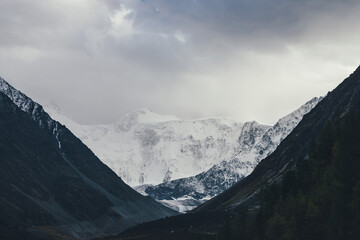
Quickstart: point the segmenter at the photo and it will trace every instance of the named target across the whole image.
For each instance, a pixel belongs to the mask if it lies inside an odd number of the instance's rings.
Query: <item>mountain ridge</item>
[[[262,185],[264,181],[274,181],[279,178],[284,171],[297,162],[297,160],[310,145],[310,140],[308,136],[318,136],[321,131],[325,126],[327,122],[334,119],[343,117],[350,109],[354,104],[354,99],[360,99],[360,65],[355,71],[324,98],[314,109],[304,116],[303,120],[293,131],[279,146],[274,153],[260,163],[249,177],[235,185],[227,191],[210,201],[198,207],[197,211],[229,207],[234,207],[247,201],[253,197],[256,192],[252,192],[251,190]],[[263,180],[260,182],[255,181],[261,176]]]
[[[69,236],[83,239],[117,233],[138,223],[176,214],[150,198],[142,196],[128,186],[109,168],[104,164],[78,139],[64,126],[50,117],[41,106],[14,88],[4,80],[0,79],[0,161],[2,173],[0,177],[0,189],[3,195],[0,200],[0,208],[3,214],[0,220],[0,235],[2,239],[15,238],[37,239],[64,232]]]
[[[172,118],[169,122],[166,116],[165,121],[137,122],[138,111],[128,114],[121,120],[115,123],[107,125],[83,126],[76,123],[69,118],[63,115],[57,115],[56,111],[48,110],[54,117],[62,122],[72,130],[83,141],[109,166],[127,183],[133,186],[145,184],[156,184],[197,174],[212,167],[223,156],[230,156],[237,141],[238,133],[240,131],[242,124],[229,119],[215,118],[196,120],[177,120],[177,118]],[[159,116],[158,114],[153,113],[151,114]]]
[[[193,120],[180,120],[174,116],[169,122],[169,117],[163,117],[146,109],[134,110],[115,123],[109,125],[89,126],[84,126],[77,124],[64,114],[57,106],[49,107],[48,111],[68,126],[102,159],[110,160],[105,162],[120,176],[129,183],[135,179],[134,189],[145,195],[149,195],[169,207],[182,212],[190,210],[206,200],[211,198],[228,188],[249,174],[255,167],[259,161],[273,151],[287,134],[292,130],[301,119],[303,115],[312,109],[322,98],[315,97],[293,112],[282,118],[273,126],[267,126],[254,121],[241,123],[225,118],[212,118]],[[142,116],[143,120],[138,122],[139,116]],[[176,170],[179,174],[175,175]],[[143,184],[139,185],[142,180]]]
[[[124,232],[120,235],[109,239],[118,239],[127,240],[136,237],[140,240],[161,239],[169,238],[174,239],[231,239],[235,237],[243,239],[356,239],[359,235],[359,202],[360,179],[358,174],[359,166],[360,97],[360,67],[326,96],[314,109],[304,116],[302,120],[289,135],[285,138],[274,152],[260,162],[250,175],[235,185],[187,214],[177,217],[173,217],[139,225]]]
[[[230,159],[226,159],[218,164],[216,164],[208,170],[203,172],[198,175],[163,183],[156,186],[141,186],[134,188],[144,194],[150,196],[168,206],[181,212],[187,211],[219,194],[244,178],[252,172],[252,171],[261,160],[271,154],[281,142],[293,129],[298,124],[302,117],[317,105],[323,98],[319,98],[315,97],[301,106],[296,110],[282,118],[272,127],[262,129],[257,122],[248,122],[244,124],[238,140],[239,144],[237,150]]]

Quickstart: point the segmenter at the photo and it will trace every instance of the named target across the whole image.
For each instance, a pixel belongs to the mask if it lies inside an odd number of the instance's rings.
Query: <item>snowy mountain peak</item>
[[[114,127],[120,131],[126,132],[128,131],[134,126],[138,124],[150,124],[166,122],[175,121],[181,121],[180,119],[174,116],[170,115],[161,115],[154,112],[146,108],[142,108],[134,111],[125,115],[122,119],[114,124]]]
[[[59,111],[47,109],[50,114],[68,127],[91,149],[129,185],[134,186],[145,184],[157,184],[195,175],[208,170],[217,164],[222,170],[232,162],[237,166],[232,166],[234,173],[241,177],[249,173],[257,163],[275,149],[278,144],[285,138],[301,119],[303,115],[312,109],[318,103],[318,98],[314,98],[294,112],[282,119],[274,126],[263,125],[255,121],[242,123],[225,118],[212,118],[192,120],[182,120],[173,116],[165,116],[155,113],[148,109],[140,109],[127,114],[119,121],[110,125],[97,125],[89,126],[77,124],[64,114],[59,114]]]
[[[172,115],[162,115],[158,114],[147,108],[143,108],[132,112],[128,115],[136,115],[137,117],[138,123],[156,123],[163,122],[176,121],[180,121],[182,120],[177,117]]]
[[[246,122],[243,127],[240,135],[238,141],[243,151],[247,150],[253,146],[258,138],[262,136],[262,135],[271,127],[269,126],[262,125],[255,121],[250,121],[252,122]]]
[[[195,175],[210,168],[214,165],[234,154],[236,144],[243,124],[229,119],[215,118],[196,120],[182,120],[170,115],[161,115],[146,109],[137,110],[125,115],[120,121],[110,125],[81,125],[73,121],[64,114],[59,114],[55,107],[45,107],[51,116],[58,120],[72,130],[83,142],[127,183],[132,186],[144,184],[157,184],[179,178]]]
[[[41,105],[35,102],[20,91],[11,86],[7,81],[0,77],[0,92],[4,94],[21,110],[28,114],[31,118],[34,121],[42,128],[47,128],[55,136],[58,141],[59,148],[61,148],[61,144],[58,137],[59,133],[59,122],[54,120],[46,113]]]
[[[322,97],[314,97],[309,101],[304,104],[299,108],[293,112],[284,117],[279,120],[277,124],[279,124],[280,125],[285,123],[289,125],[290,124],[297,124],[302,119],[303,115],[307,114],[311,110],[324,98]],[[291,120],[292,118],[292,121],[288,121]]]
[[[40,126],[47,126],[49,128],[53,127],[55,122],[45,113],[42,107],[42,106],[35,102],[20,91],[11,86],[7,81],[0,77],[0,92],[4,94],[11,99],[14,104],[18,106],[21,110],[27,113],[31,116],[33,120],[37,120]]]
[[[312,110],[323,98],[324,97],[315,97],[301,106],[296,110],[284,117],[279,120],[278,122],[284,122],[290,118],[295,118],[297,121],[299,117],[300,119],[301,120],[303,116]]]
[[[63,115],[66,116],[66,115],[63,111],[55,102],[55,101],[52,100],[48,102],[44,105],[45,110],[46,109],[50,109],[51,111],[52,112],[53,112],[59,115]]]
[[[322,98],[314,98],[292,113],[282,118],[273,126],[265,126],[253,121],[244,123],[238,134],[238,141],[233,143],[235,150],[232,155],[209,169],[195,176],[166,182],[156,186],[137,187],[136,189],[140,192],[151,196],[166,205],[180,211],[186,211],[192,209],[206,200],[214,196],[227,189],[240,180],[250,174],[259,162],[273,152],[281,142],[294,129],[304,116],[314,108]]]
[[[33,101],[22,93],[13,87],[6,81],[4,79],[0,77],[0,92],[4,93],[7,97],[8,97],[22,110],[26,112],[28,112],[28,111],[30,107],[29,105],[33,103]]]

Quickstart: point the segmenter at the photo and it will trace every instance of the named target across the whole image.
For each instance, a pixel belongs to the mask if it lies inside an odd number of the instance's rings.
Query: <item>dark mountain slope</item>
[[[65,127],[51,119],[43,110],[41,106],[26,98],[25,105],[17,104],[15,94],[9,94],[12,99],[0,92],[0,213],[0,239],[37,239],[54,234],[61,236],[67,235],[82,238],[86,238],[117,233],[138,223],[152,220],[175,214],[172,210],[166,208],[150,198],[142,196],[128,186],[113,172],[105,165],[77,138]]]
[[[308,114],[304,118],[288,137],[282,142],[275,152],[261,162],[256,168],[253,173],[233,187],[197,208],[192,213],[181,216],[143,224],[126,231],[121,235],[110,239],[132,239],[135,235],[139,239],[182,239],[185,235],[192,239],[348,239],[343,237],[356,236],[356,229],[360,229],[359,220],[360,210],[358,194],[359,189],[359,165],[358,152],[360,140],[357,136],[360,128],[360,67],[354,73],[329,94]],[[358,116],[348,121],[354,113]],[[351,135],[352,127],[356,134]]]
[[[297,164],[293,169],[286,171],[281,181],[268,184],[260,191],[261,199],[255,222],[246,218],[246,224],[254,229],[250,231],[244,228],[241,235],[242,239],[304,239],[308,240],[347,239],[359,239],[360,230],[360,123],[360,102],[342,118],[328,122],[319,139],[311,145],[308,158],[298,160]]]
[[[309,113],[305,115],[303,119],[287,138],[279,145],[275,152],[261,162],[249,176],[228,190],[197,208],[196,211],[210,211],[223,208],[234,207],[249,199],[257,193],[263,184],[270,182],[281,176],[284,170],[293,166],[300,157],[304,157],[311,142],[317,139],[324,128],[327,122],[343,117],[346,113],[360,102],[360,67],[336,88],[331,92]]]

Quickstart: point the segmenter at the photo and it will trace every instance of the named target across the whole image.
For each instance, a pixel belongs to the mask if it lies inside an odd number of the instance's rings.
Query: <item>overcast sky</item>
[[[0,0],[0,75],[14,86],[42,103],[53,100],[77,122],[91,124],[114,122],[124,114],[138,108],[146,107],[158,113],[172,114],[184,119],[225,116],[241,121],[256,120],[262,123],[272,124],[279,118],[289,113],[313,97],[324,95],[334,88],[360,64],[360,1],[354,0],[141,0]]]

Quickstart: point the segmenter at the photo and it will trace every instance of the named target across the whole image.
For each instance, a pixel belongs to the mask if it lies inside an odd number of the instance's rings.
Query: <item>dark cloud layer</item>
[[[332,0],[301,0],[297,1],[283,0],[143,0],[51,0],[47,1],[31,0],[1,0],[0,5],[0,74],[14,85],[42,102],[53,100],[78,121],[85,123],[102,123],[114,121],[125,113],[136,108],[147,107],[157,112],[173,114],[183,118],[197,118],[222,115],[232,117],[242,121],[254,119],[266,123],[271,123],[314,96],[322,95],[333,88],[359,64],[360,48],[360,33],[359,22],[360,2],[351,0],[338,1]]]

